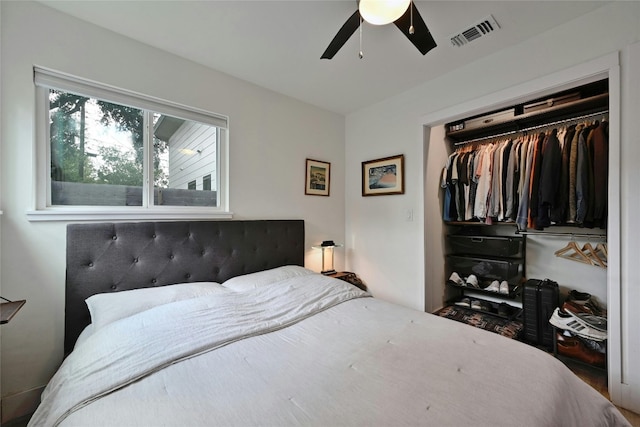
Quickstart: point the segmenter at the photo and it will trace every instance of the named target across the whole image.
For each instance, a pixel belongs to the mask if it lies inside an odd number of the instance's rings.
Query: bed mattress
[[[66,360],[43,394],[43,402],[29,424],[33,426],[248,426],[327,425],[552,426],[629,426],[617,409],[552,356],[525,344],[474,327],[379,300],[345,282],[317,274],[283,279],[252,289],[223,293],[170,303],[116,321],[85,338]],[[146,359],[152,359],[153,369],[146,366]]]

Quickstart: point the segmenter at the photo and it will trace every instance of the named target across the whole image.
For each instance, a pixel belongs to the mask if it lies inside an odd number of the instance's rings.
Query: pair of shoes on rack
[[[495,292],[503,294],[509,294],[509,286],[507,281],[497,282],[499,281],[495,280],[487,287],[483,290]]]
[[[602,331],[593,327],[576,315],[570,312],[566,312],[557,307],[548,321],[554,326],[561,329],[569,331],[578,336],[598,341],[603,341],[607,339],[607,331]]]
[[[475,310],[479,310],[485,312],[490,312],[492,311],[492,307],[490,303],[486,301],[478,300],[472,300],[471,304],[471,308]]]
[[[482,301],[477,300],[464,297],[460,300],[455,302],[455,305],[466,307],[476,310],[490,312],[491,310],[491,306],[488,302]]]
[[[459,286],[466,286],[475,288],[479,288],[478,280],[476,276],[472,274],[467,277],[464,281],[455,271],[450,276],[448,280]]]
[[[513,307],[508,304],[504,302],[498,305],[498,314],[501,316],[511,316],[513,313]]]
[[[570,303],[577,309],[581,307],[581,312],[603,317],[607,316],[606,310],[602,309],[593,296],[591,294],[575,290],[571,290],[568,295],[565,302]]]
[[[597,367],[606,367],[606,354],[588,348],[580,338],[576,337],[568,337],[558,333],[557,336],[557,351],[559,354],[573,358]]]
[[[470,307],[471,303],[471,300],[468,298],[463,298],[460,300],[455,302],[455,306],[456,305],[464,307]]]
[[[565,301],[562,306],[561,310],[576,317],[589,325],[589,326],[601,331],[607,332],[607,318],[605,317],[593,315],[591,310],[585,310],[583,305],[577,304],[571,301]]]

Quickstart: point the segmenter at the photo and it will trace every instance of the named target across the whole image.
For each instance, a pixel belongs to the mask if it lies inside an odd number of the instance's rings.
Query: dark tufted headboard
[[[221,283],[232,277],[285,265],[304,265],[304,220],[249,220],[245,221],[198,221],[164,222],[74,224],[67,225],[66,297],[65,306],[65,355],[71,351],[80,333],[90,322],[90,315],[84,300],[93,294],[189,282],[211,281]]]

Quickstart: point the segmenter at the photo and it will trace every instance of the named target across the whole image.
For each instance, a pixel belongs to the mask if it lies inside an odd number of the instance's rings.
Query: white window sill
[[[27,219],[30,221],[115,221],[128,220],[132,221],[143,220],[202,220],[229,219],[233,217],[233,212],[205,209],[183,208],[177,207],[159,210],[160,209],[137,208],[133,207],[125,209],[118,209],[108,210],[103,207],[95,209],[85,207],[77,208],[63,207],[65,208],[50,208],[39,210],[33,210],[27,211]]]

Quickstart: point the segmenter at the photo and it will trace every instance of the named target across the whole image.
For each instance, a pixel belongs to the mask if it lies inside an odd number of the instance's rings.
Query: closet
[[[498,110],[444,124],[448,156],[440,176],[442,220],[445,226],[444,246],[447,284],[443,295],[444,307],[459,307],[502,318],[502,324],[517,330],[521,312],[523,283],[528,279],[549,279],[561,285],[558,308],[554,313],[556,337],[553,350],[562,356],[602,368],[606,368],[606,343],[593,339],[602,333],[582,334],[585,327],[607,328],[587,315],[606,317],[608,134],[608,80],[604,79]],[[478,279],[480,286],[469,285],[467,278],[472,275]],[[582,325],[590,320],[596,323],[572,329],[568,324]],[[522,247],[508,251],[514,241]],[[501,292],[499,286],[503,281],[509,285]],[[460,241],[475,243],[470,246],[460,245]]]

